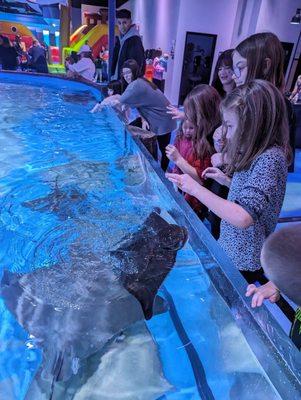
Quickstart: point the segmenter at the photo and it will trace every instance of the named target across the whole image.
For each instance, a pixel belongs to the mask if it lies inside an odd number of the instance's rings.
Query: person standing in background
[[[166,52],[162,57],[162,50],[160,55],[159,53],[154,60],[153,65],[154,68],[153,81],[159,89],[163,92],[164,92],[165,84],[165,75],[167,71],[167,67],[168,55]]]
[[[84,79],[89,81],[93,81],[94,80],[95,70],[95,65],[93,61],[92,62],[92,57],[90,49],[88,45],[83,45],[78,53],[79,57],[80,55],[80,59],[77,63],[71,64],[70,62],[66,61],[66,67],[68,70],[68,76],[77,79]]]
[[[32,67],[37,71],[35,72],[44,73],[48,73],[48,69],[46,57],[46,53],[45,49],[41,46],[37,40],[33,40],[33,45],[29,48],[28,53],[31,59],[31,63]]]
[[[2,65],[2,69],[5,70],[16,70],[18,65],[18,54],[15,48],[11,43],[7,37],[3,36],[2,37],[1,57]]]
[[[116,41],[113,53],[112,68],[111,74],[112,72],[111,80],[119,80],[121,77],[121,72],[122,66],[124,62],[130,59],[134,59],[137,63],[139,68],[139,76],[143,76],[145,71],[145,54],[142,42],[137,28],[132,22],[131,16],[131,12],[126,9],[122,9],[117,11],[116,15],[117,19],[117,23],[120,33],[119,37],[116,37]]]

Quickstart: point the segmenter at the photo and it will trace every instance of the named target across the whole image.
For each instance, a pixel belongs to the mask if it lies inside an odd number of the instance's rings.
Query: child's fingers
[[[165,175],[168,179],[170,178],[174,179],[178,179],[178,181],[180,176],[179,174],[171,173],[166,173]]]
[[[209,178],[213,179],[218,175],[215,173],[206,173],[206,175],[205,173],[203,177],[206,179]]]
[[[215,172],[215,173],[221,170],[217,169],[219,168],[213,167],[210,167],[206,168],[203,172],[203,173],[207,173],[207,172],[211,173]]]
[[[202,172],[202,177],[204,178],[207,173],[210,172],[210,168],[211,167],[207,168]]]
[[[177,179],[173,178],[167,178],[170,182],[174,183],[178,186],[180,186],[180,183]]]
[[[177,184],[178,186],[181,185],[181,175],[172,173],[166,173],[165,175],[168,180],[172,182]]]
[[[264,297],[261,293],[257,292],[257,294],[256,292],[252,299],[252,307],[254,308],[262,306],[263,302],[265,298]]]
[[[251,284],[247,286],[246,295],[245,293],[246,297],[248,297],[252,295],[256,292],[257,288],[254,284]]]

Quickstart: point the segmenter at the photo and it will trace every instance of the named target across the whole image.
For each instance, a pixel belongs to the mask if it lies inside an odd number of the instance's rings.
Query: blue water
[[[146,169],[137,149],[112,110],[95,115],[89,113],[99,95],[95,90],[83,85],[52,79],[27,78],[26,85],[23,78],[1,77],[0,90],[1,117],[0,124],[0,205],[1,209],[0,224],[0,266],[17,274],[58,265],[69,266],[91,262],[91,255],[103,254],[127,234],[136,231],[154,207],[160,207],[162,214],[169,222],[174,222],[168,211],[176,205],[159,180],[146,174]],[[169,312],[153,317],[144,328],[143,337],[152,336],[157,353],[148,345],[135,353],[134,359],[127,355],[122,361],[127,369],[133,368],[133,375],[137,375],[137,388],[125,389],[119,367],[121,355],[116,363],[114,354],[128,354],[117,346],[106,353],[113,356],[108,375],[102,374],[96,385],[89,380],[85,383],[86,397],[74,396],[69,398],[138,400],[173,399],[232,399],[247,400],[252,398],[255,389],[261,392],[260,400],[271,400],[279,398],[250,349],[240,330],[236,325],[229,309],[213,287],[199,258],[188,244],[178,253],[176,265],[167,278],[160,293],[169,304]],[[41,364],[42,354],[38,345],[11,315],[0,297],[0,398],[7,400],[23,400]],[[154,368],[152,380],[148,381],[143,371]],[[110,396],[118,382],[120,386],[120,397]],[[160,366],[149,361],[149,354],[160,359]],[[117,377],[110,387],[108,377],[114,374],[115,367]]]

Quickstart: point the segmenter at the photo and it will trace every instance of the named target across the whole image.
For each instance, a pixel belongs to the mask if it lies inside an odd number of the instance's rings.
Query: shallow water
[[[94,271],[101,261],[105,266],[102,279],[106,279],[112,268],[120,269],[118,261],[108,256],[108,250],[114,250],[122,238],[130,233],[134,234],[155,207],[160,207],[162,214],[169,222],[174,222],[168,212],[172,201],[168,194],[158,189],[161,183],[146,174],[145,167],[135,146],[126,134],[113,112],[108,110],[98,115],[88,113],[95,103],[94,94],[82,87],[62,82],[60,87],[53,81],[45,79],[30,85],[8,82],[0,84],[1,119],[0,124],[0,171],[0,233],[1,245],[0,252],[1,268],[16,273],[28,273],[35,270],[60,266],[62,271],[75,271],[78,266],[86,265],[88,271]],[[200,260],[188,244],[178,252],[176,265],[165,282],[161,295],[167,299],[170,294],[177,315],[189,335],[189,346],[193,346],[204,370],[201,378],[208,389],[203,395],[196,385],[196,374],[175,323],[175,314],[172,310],[154,317],[148,323],[131,327],[102,349],[94,350],[82,365],[73,364],[73,371],[81,373],[72,377],[67,385],[59,385],[54,389],[48,383],[50,377],[45,377],[45,385],[39,385],[34,379],[42,360],[41,346],[16,321],[0,297],[0,397],[9,400],[23,400],[30,386],[29,399],[50,399],[50,393],[55,393],[53,399],[120,399],[154,400],[158,398],[187,400],[205,398],[249,400],[256,389],[261,391],[261,399],[273,400],[279,398],[248,346],[229,310],[210,282]],[[54,305],[58,314],[63,307],[71,310],[78,307],[78,293],[89,298],[91,289],[85,280],[86,274],[70,273],[70,282],[64,273],[59,286],[53,287],[36,282],[36,286],[43,294],[45,303]],[[120,294],[117,287],[112,296],[116,299]],[[49,332],[60,331],[49,324]],[[85,344],[85,336],[77,339]],[[131,265],[135,274],[135,265]]]

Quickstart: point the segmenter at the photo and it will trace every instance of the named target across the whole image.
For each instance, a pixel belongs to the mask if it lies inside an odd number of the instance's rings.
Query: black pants
[[[153,82],[158,88],[159,89],[163,92],[164,92],[165,84],[165,80],[159,80],[155,78],[153,78],[152,82],[153,80]]]
[[[163,135],[157,136],[157,139],[158,145],[162,155],[161,160],[161,167],[165,173],[165,170],[166,172],[169,163],[169,159],[167,158],[165,150],[166,146],[170,143],[171,136],[171,132]],[[142,128],[142,120],[140,116],[130,123],[130,125]]]
[[[292,324],[290,332],[290,337],[293,342],[298,349],[299,351],[301,348],[301,333],[300,335],[301,329],[301,324],[299,320],[295,319],[293,323]]]
[[[220,235],[220,229],[221,219],[217,216],[211,211],[204,207],[204,211],[203,213],[206,219],[210,222],[211,228],[211,232],[212,236],[216,239],[218,239]],[[213,193],[224,199],[227,199],[229,188],[225,186],[221,185],[215,181],[211,179],[207,179],[204,184],[204,187],[211,191]]]
[[[171,135],[171,133],[167,133],[167,134],[157,136],[158,145],[162,155],[161,160],[161,167],[165,173],[165,170],[166,172],[169,163],[169,159],[167,158],[165,150],[166,146],[170,143]]]
[[[249,284],[255,283],[256,281],[260,283],[262,285],[266,284],[268,281],[269,280],[265,277],[264,272],[262,268],[258,269],[260,270],[252,271],[248,271],[240,270],[240,272]]]

